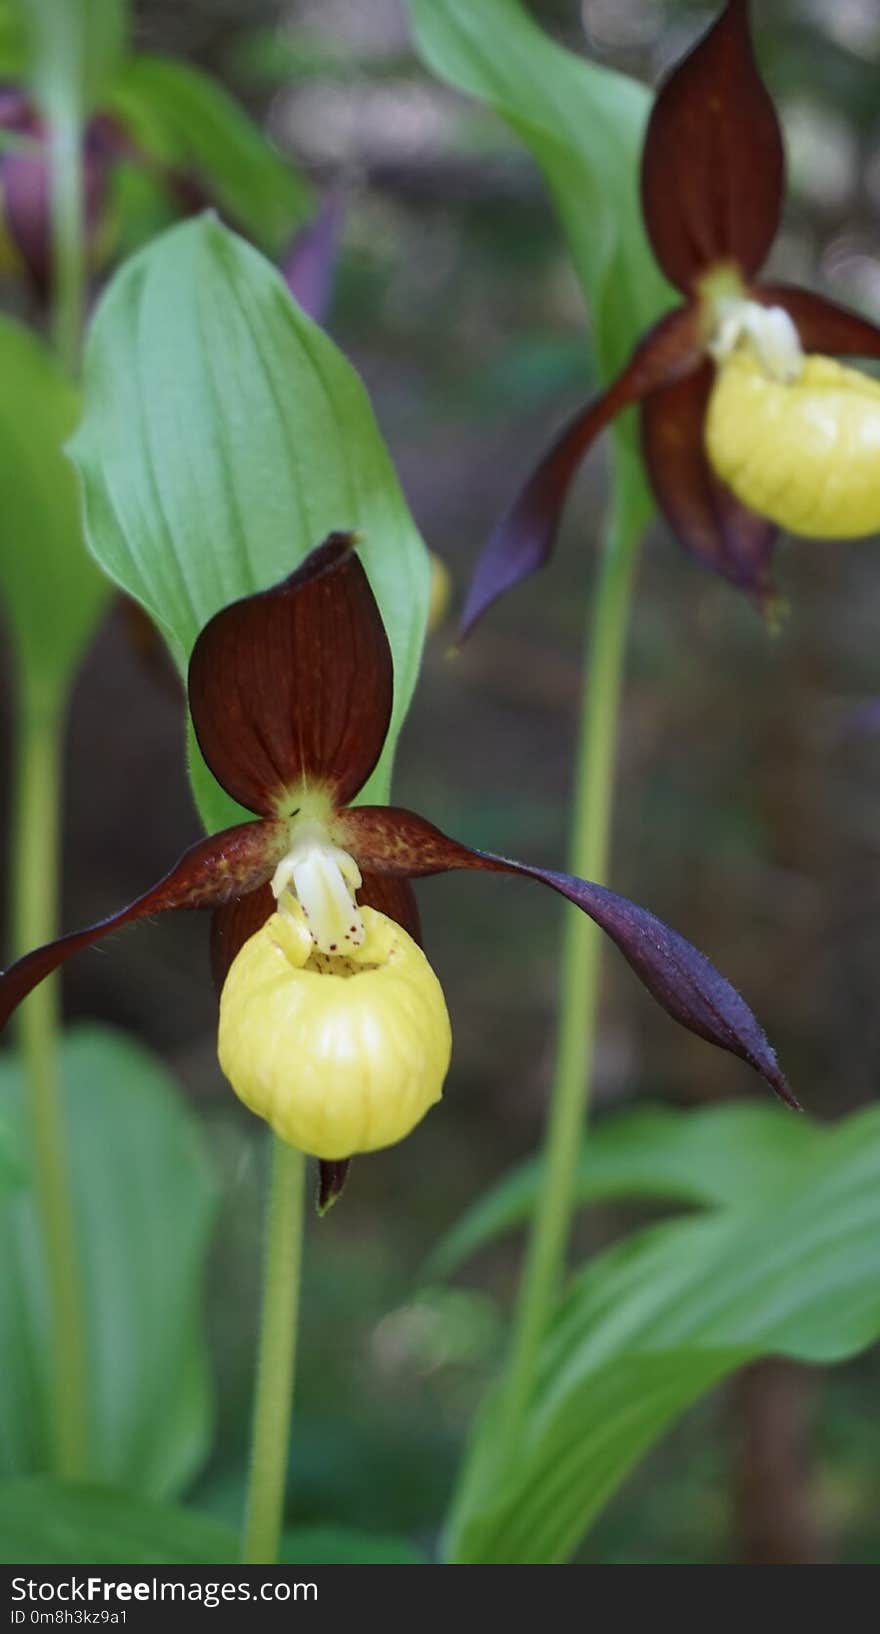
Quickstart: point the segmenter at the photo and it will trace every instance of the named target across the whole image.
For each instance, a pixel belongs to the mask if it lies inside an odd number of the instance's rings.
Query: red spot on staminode
[[[330,944],[329,951],[334,954],[337,950],[337,944]]]

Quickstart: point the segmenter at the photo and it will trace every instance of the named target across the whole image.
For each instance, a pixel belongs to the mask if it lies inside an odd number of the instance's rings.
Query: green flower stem
[[[251,1468],[244,1530],[242,1559],[245,1564],[273,1564],[277,1562],[282,1526],[294,1387],[302,1249],[305,1184],[305,1157],[273,1136],[263,1297],[252,1437]]]
[[[53,337],[61,363],[74,379],[79,371],[85,303],[85,239],[82,150],[82,133],[79,119],[72,112],[60,111],[50,114],[49,131],[50,203],[52,247]]]
[[[52,1436],[54,1469],[61,1477],[74,1478],[86,1474],[89,1434],[87,1344],[84,1319],[85,1304],[77,1252],[77,1233],[67,1154],[68,1147],[57,1056],[58,1004],[57,977],[43,982],[20,1008],[17,1027],[29,1094],[29,1115],[35,1196],[44,1247],[52,1339]],[[61,695],[25,685],[18,727],[16,794],[12,865],[15,948],[21,953],[50,940],[57,934],[59,768],[64,709]]]
[[[602,932],[582,913],[566,911],[561,973],[559,1024],[555,1077],[546,1130],[540,1189],[528,1245],[504,1390],[503,1411],[506,1447],[515,1449],[533,1385],[541,1343],[561,1289],[575,1201],[576,1173],[581,1157],[590,1090],[601,971]],[[647,513],[640,484],[619,481],[604,539],[598,581],[588,629],[589,650],[584,676],[569,866],[572,873],[601,884],[607,879],[621,681],[638,544]]]

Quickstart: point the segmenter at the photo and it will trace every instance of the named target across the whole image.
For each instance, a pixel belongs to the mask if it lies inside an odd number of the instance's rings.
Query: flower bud
[[[396,922],[369,908],[361,908],[365,939],[342,955],[323,953],[314,946],[301,906],[287,893],[280,908],[240,950],[229,971],[221,997],[218,1050],[221,1067],[242,1102],[267,1121],[281,1139],[313,1156],[332,1161],[384,1147],[403,1139],[440,1097],[451,1054],[450,1024],[441,986],[420,948]]]
[[[788,382],[775,378],[750,351],[733,351],[719,366],[708,409],[705,434],[707,454],[715,471],[745,505],[790,531],[808,537],[848,538],[880,530],[880,381],[821,356],[808,355],[797,378]]]

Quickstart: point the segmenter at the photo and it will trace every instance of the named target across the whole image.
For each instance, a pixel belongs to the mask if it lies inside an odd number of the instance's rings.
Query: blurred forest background
[[[874,1097],[880,1072],[880,871],[880,571],[876,543],[784,542],[778,572],[792,612],[775,638],[732,590],[693,567],[659,524],[647,539],[632,632],[616,805],[613,881],[702,946],[755,1006],[808,1110],[830,1119]],[[551,431],[592,388],[589,327],[559,228],[533,164],[496,119],[433,81],[411,53],[402,0],[138,0],[136,44],[193,59],[217,74],[321,189],[342,183],[348,198],[338,288],[327,327],[363,374],[424,539],[448,564],[459,597],[487,531]],[[512,1239],[478,1258],[451,1288],[429,1287],[421,1276],[426,1254],[466,1206],[537,1143],[550,1080],[562,908],[544,892],[510,881],[450,876],[419,888],[428,950],[447,991],[456,1045],[444,1103],[400,1149],[357,1162],[343,1203],[309,1234],[290,1520],[405,1531],[430,1550],[463,1435],[499,1345],[520,1259]],[[751,1370],[690,1413],[618,1494],[579,1558],[615,1562],[880,1560],[880,1362],[875,1354],[825,1377],[772,1362]],[[504,603],[456,660],[446,656],[453,625],[433,636],[398,761],[396,796],[472,843],[562,866],[583,637],[605,486],[601,450],[581,478],[554,567]],[[73,961],[64,977],[65,1015],[116,1021],[159,1050],[201,1112],[224,1190],[212,1263],[210,1318],[220,1405],[216,1454],[191,1501],[236,1516],[242,1498],[258,1288],[262,1131],[236,1104],[218,1069],[205,918],[175,916]],[[791,173],[785,224],[771,268],[880,316],[880,12],[872,0],[781,0],[753,8],[761,61],[785,120]],[[143,890],[198,833],[185,774],[180,696],[163,665],[145,661],[116,606],[86,660],[73,701],[68,751],[64,854],[64,927],[91,921]],[[639,1099],[692,1105],[765,1093],[745,1068],[672,1027],[612,950],[607,953],[596,1097],[597,1114]],[[714,15],[714,7],[676,0],[533,0],[532,11],[560,40],[652,83]],[[616,1204],[581,1221],[580,1247],[597,1248],[635,1218]],[[0,723],[0,786],[8,788],[9,716],[5,698]],[[3,303],[22,312],[22,294],[5,284]]]

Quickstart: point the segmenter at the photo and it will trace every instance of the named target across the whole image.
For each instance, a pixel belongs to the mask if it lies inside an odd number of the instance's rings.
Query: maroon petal
[[[341,194],[329,194],[315,216],[296,237],[280,263],[283,276],[292,295],[302,309],[317,323],[323,323],[331,301],[335,278],[344,213]]]
[[[128,923],[166,911],[188,908],[211,908],[228,901],[230,897],[255,888],[269,878],[286,844],[286,826],[256,822],[240,825],[203,840],[189,849],[162,880],[125,908],[94,925],[62,937],[26,955],[0,976],[0,1031],[19,1003],[47,976],[73,954]]]
[[[45,146],[42,142],[38,148],[25,150],[11,150],[3,154],[0,164],[3,198],[3,215],[9,234],[29,274],[35,290],[41,298],[47,297],[51,284],[51,227],[48,159]]]
[[[648,124],[642,166],[642,198],[645,223],[657,260],[670,281],[684,292],[693,291],[701,276],[720,263],[734,263],[747,281],[761,265],[778,228],[784,187],[784,150],[776,111],[758,72],[749,32],[747,0],[730,0],[718,21],[674,70],[660,90]]]
[[[351,1159],[319,1161],[319,1183],[317,1205],[318,1215],[323,1217],[337,1201],[343,1190],[349,1174]]]
[[[400,925],[419,946],[423,945],[421,922],[417,901],[412,886],[407,878],[362,870],[362,885],[357,894],[359,905],[370,907],[384,914]]]
[[[658,504],[683,547],[704,567],[728,580],[747,595],[770,618],[778,601],[769,566],[778,529],[774,525],[745,507],[715,474],[704,451],[704,421],[714,370],[707,362],[695,374],[655,392],[641,407],[643,453]]]
[[[821,296],[795,286],[763,284],[751,291],[755,298],[766,305],[781,305],[794,321],[803,348],[808,352],[865,357],[880,357],[880,328],[864,317]]]
[[[0,130],[26,134],[30,131],[34,115],[31,103],[18,87],[8,83],[0,84]]]
[[[200,634],[191,656],[188,684],[190,707],[197,739],[208,766],[224,789],[248,809],[263,814],[294,811],[300,802],[304,785],[323,786],[337,804],[344,804],[362,787],[382,751],[392,709],[393,669],[388,639],[367,577],[354,551],[355,535],[338,532],[310,554],[295,573],[271,589],[236,602],[216,615]]]
[[[792,1107],[797,1105],[761,1027],[740,995],[700,952],[651,913],[605,888],[557,871],[542,869],[466,847],[446,836],[420,816],[397,808],[361,807],[340,814],[334,829],[339,841],[357,858],[361,866],[414,877],[458,869],[477,869],[521,875],[538,880],[577,905],[611,937],[642,982],[670,1016],[691,1031],[748,1062]]]
[[[694,367],[700,355],[696,312],[690,308],[678,308],[662,320],[639,344],[626,368],[605,392],[577,414],[556,439],[490,537],[478,563],[461,620],[460,639],[465,637],[496,599],[545,565],[551,554],[571,482],[594,439],[625,408],[640,401],[657,387]]]
[[[229,968],[243,945],[258,931],[275,910],[276,902],[269,884],[265,883],[244,895],[235,897],[215,910],[212,917],[210,945],[211,970],[218,997],[222,990]]]

